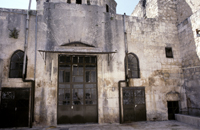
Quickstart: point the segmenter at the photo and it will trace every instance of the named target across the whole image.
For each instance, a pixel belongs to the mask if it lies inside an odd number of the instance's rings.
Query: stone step
[[[176,114],[175,113],[175,118],[177,121],[192,125],[197,127],[200,128],[200,117],[191,116],[191,115]]]

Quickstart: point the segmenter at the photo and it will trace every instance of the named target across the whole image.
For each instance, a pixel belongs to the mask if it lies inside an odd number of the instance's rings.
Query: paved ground
[[[39,127],[35,127],[31,129],[29,128],[19,128],[3,129],[0,130],[11,130],[15,129],[20,130],[200,130],[200,128],[199,128],[189,125],[176,121],[157,121],[155,122],[137,122],[125,124],[94,124],[76,125],[59,125],[56,127],[52,126],[43,128]]]

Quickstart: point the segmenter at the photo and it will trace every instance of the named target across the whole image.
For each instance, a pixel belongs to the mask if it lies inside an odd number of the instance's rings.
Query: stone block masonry
[[[93,56],[97,57],[97,72],[96,76],[97,92],[97,101],[98,123],[119,123],[120,120],[119,111],[124,109],[119,104],[119,97],[118,82],[125,79],[125,42],[127,42],[128,48],[128,53],[138,57],[139,78],[128,78],[130,87],[145,87],[146,115],[147,121],[159,121],[168,120],[168,108],[167,103],[170,101],[179,101],[179,112],[200,116],[199,106],[200,96],[200,79],[200,51],[199,47],[200,41],[196,34],[196,29],[200,29],[200,13],[199,0],[141,0],[132,14],[132,16],[124,16],[116,14],[116,2],[113,0],[92,0],[89,6],[86,0],[82,0],[82,4],[78,4],[73,0],[69,3],[65,0],[59,0],[47,2],[43,0],[37,0],[37,14],[33,10],[30,20],[30,30],[28,40],[28,51],[27,56],[28,60],[27,69],[27,78],[33,79],[34,75],[34,52],[37,51],[34,109],[34,126],[58,125],[58,100],[60,96],[59,79],[60,74],[59,69],[59,55],[65,55],[73,57],[84,56]],[[17,50],[24,50],[26,11],[22,10],[4,9],[0,9],[0,52],[0,87],[15,87],[17,88],[30,87],[30,84],[22,82],[22,78],[9,78],[10,63],[12,54]],[[15,28],[20,31],[18,39],[9,38],[9,30]],[[173,57],[166,57],[166,48],[171,48]],[[36,33],[38,43],[37,50],[35,50],[35,35]],[[74,74],[70,78],[70,85],[74,84]],[[37,23],[37,33],[34,28]],[[110,12],[105,9],[108,5]],[[39,20],[35,23],[36,15]],[[127,27],[124,33],[124,25]],[[64,73],[66,79],[68,73]],[[127,70],[130,72],[136,70]],[[87,77],[83,74],[84,79]],[[74,94],[70,91],[70,95]],[[67,82],[62,84],[69,84]]]
[[[191,116],[187,115],[176,114],[175,116],[177,121],[179,121],[190,125],[195,126],[199,128],[200,128],[200,118],[198,117]]]

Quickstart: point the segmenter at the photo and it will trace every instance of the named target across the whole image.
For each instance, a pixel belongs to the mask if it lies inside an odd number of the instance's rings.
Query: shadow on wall
[[[187,18],[192,15],[192,11],[190,7],[185,0],[181,0],[182,2],[181,4],[179,0],[180,5],[176,5],[181,7],[177,7],[178,9],[180,8],[182,9],[178,11],[178,18],[179,21],[182,20],[178,26],[179,35],[180,45],[180,51],[182,62],[182,68],[184,81],[183,88],[185,88],[186,92],[187,102],[188,109],[188,113],[189,115],[200,116],[200,103],[199,105],[200,99],[200,80],[199,82],[200,76],[200,61],[197,54],[196,50],[195,39],[196,36],[194,36],[192,25],[193,24],[191,18]],[[187,11],[187,13],[185,14],[183,13]],[[181,13],[180,15],[179,13],[180,11]]]
[[[39,118],[34,120],[36,126],[37,125],[45,125],[47,121],[47,117],[48,119],[47,115],[47,111],[48,107],[47,109],[46,104],[44,93],[44,88],[40,88],[41,90],[40,94],[41,93],[40,97],[35,97],[37,98],[36,101],[36,105],[39,100],[40,104],[38,107],[39,107],[39,116],[38,114]]]
[[[4,60],[0,59],[0,106],[1,104],[1,94],[2,82],[2,77],[3,65],[3,61]]]
[[[3,60],[2,59],[0,59],[0,92],[1,92],[1,88],[2,88],[2,73],[3,73],[2,71],[3,71]],[[0,94],[2,94],[0,93]],[[2,98],[0,97],[0,98]],[[0,100],[1,100],[1,99]]]
[[[186,1],[187,0],[178,0],[177,5],[177,11],[178,23],[181,23],[182,22],[187,18],[193,14],[191,7],[190,7]]]

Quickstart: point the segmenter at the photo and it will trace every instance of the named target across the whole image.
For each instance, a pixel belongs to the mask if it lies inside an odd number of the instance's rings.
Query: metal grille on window
[[[139,78],[139,72],[140,74],[139,69],[139,61],[136,55],[132,54],[128,54],[128,74],[129,78]]]
[[[96,56],[75,56],[59,55],[59,95],[58,104],[61,105],[75,105],[73,106],[82,105],[96,105],[97,103],[96,91],[97,73],[96,71],[97,67],[96,62],[97,64],[97,60]]]
[[[22,78],[23,63],[24,53],[23,51],[17,51],[12,55],[10,65],[10,71],[9,78]]]

